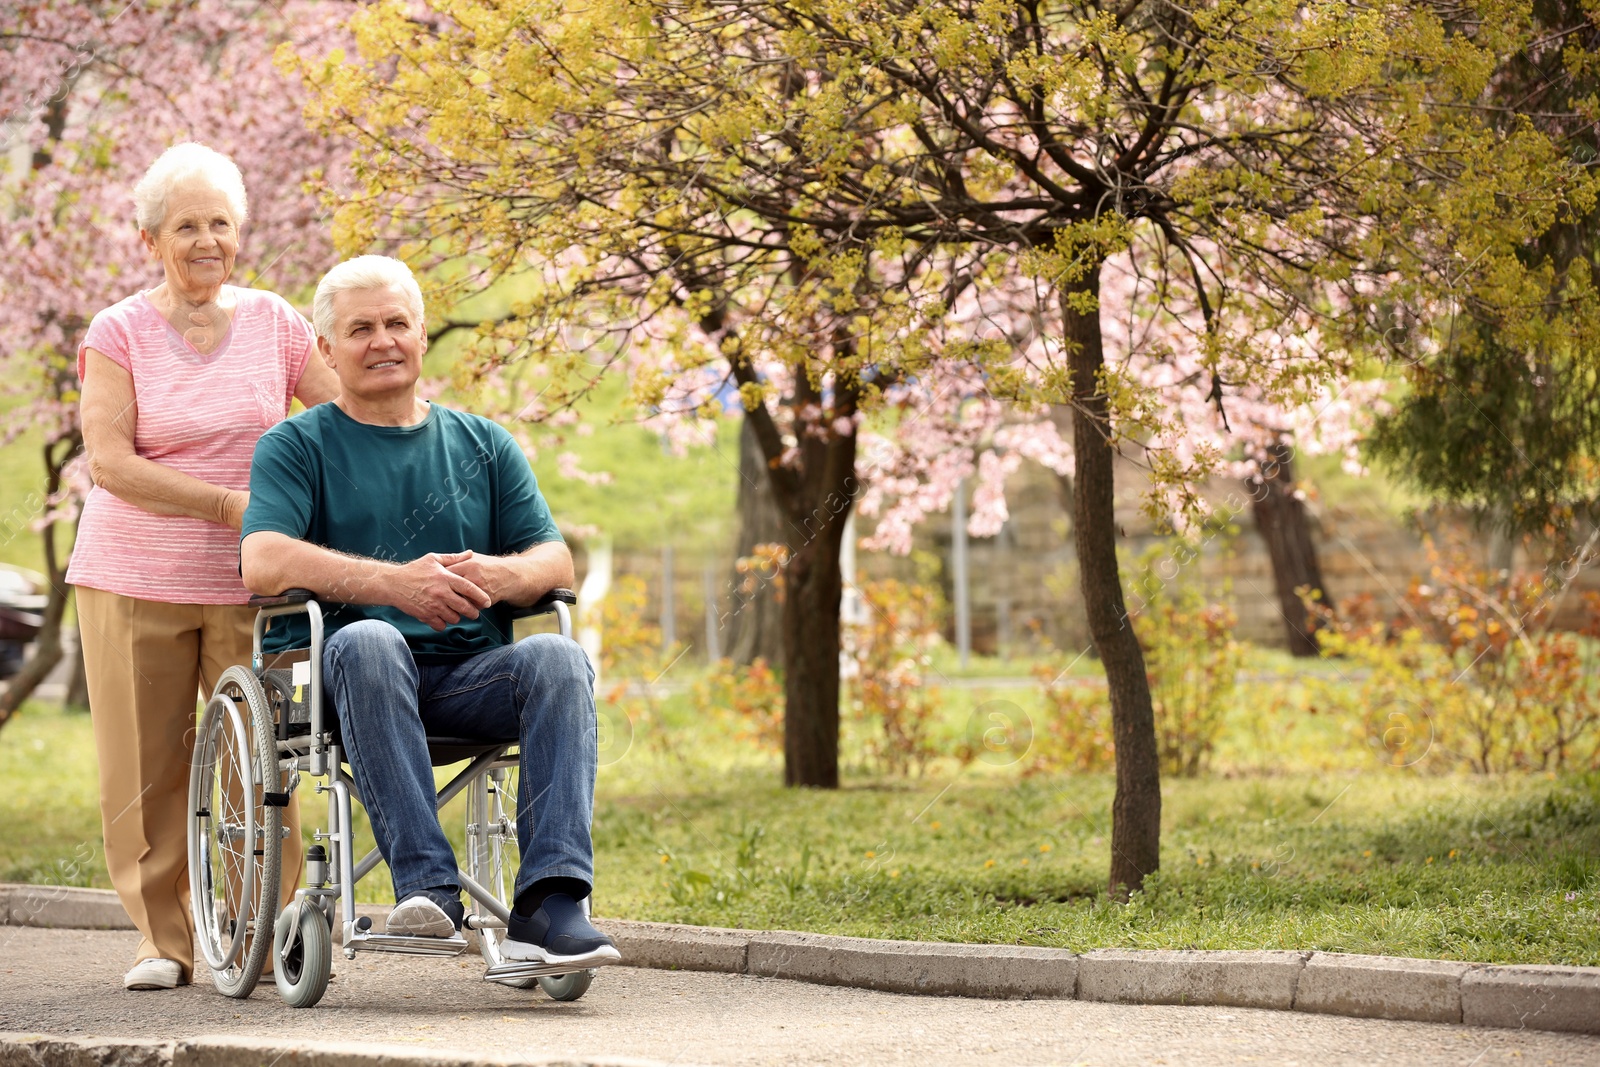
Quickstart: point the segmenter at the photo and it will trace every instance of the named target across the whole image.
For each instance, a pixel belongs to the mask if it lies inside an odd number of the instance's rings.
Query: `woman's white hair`
[[[336,325],[333,304],[335,294],[348,291],[368,291],[391,287],[407,296],[420,328],[425,320],[423,299],[420,288],[410,268],[400,260],[380,255],[364,255],[342,262],[326,273],[318,284],[312,304],[312,322],[316,334],[333,342]]]
[[[248,216],[248,203],[241,171],[230,158],[204,145],[194,142],[183,142],[169,148],[152,163],[133,190],[137,226],[142,230],[156,233],[165,219],[167,197],[174,187],[190,180],[199,179],[223,194],[228,203],[235,227],[243,226]]]

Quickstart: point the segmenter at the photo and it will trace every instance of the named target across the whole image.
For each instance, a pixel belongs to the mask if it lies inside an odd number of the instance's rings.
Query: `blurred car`
[[[20,670],[26,658],[27,645],[35,639],[43,623],[43,614],[48,598],[44,591],[49,581],[43,575],[21,568],[0,564],[0,678],[9,678]]]

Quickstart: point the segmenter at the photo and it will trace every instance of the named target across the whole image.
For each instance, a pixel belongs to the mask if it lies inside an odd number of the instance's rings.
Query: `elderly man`
[[[391,869],[397,904],[387,920],[389,933],[447,937],[459,929],[464,915],[454,854],[438,822],[426,734],[521,739],[521,788],[517,819],[521,861],[504,954],[511,959],[589,966],[621,958],[612,941],[591,926],[580,905],[593,885],[591,819],[598,749],[591,668],[577,644],[551,633],[512,642],[510,606],[532,604],[554,588],[573,584],[573,564],[529,466],[510,434],[493,422],[419,399],[416,387],[427,342],[421,293],[409,269],[398,260],[367,255],[340,264],[321,279],[312,312],[319,353],[341,383],[339,398],[279,424],[262,437],[253,460],[250,503],[241,527],[244,584],[265,595],[300,586],[339,606],[325,616],[324,687],[337,711],[345,750],[383,856]],[[303,617],[268,635],[274,649],[307,644]]]

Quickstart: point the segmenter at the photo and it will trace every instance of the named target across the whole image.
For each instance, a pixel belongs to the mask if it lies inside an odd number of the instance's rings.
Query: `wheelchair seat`
[[[276,706],[274,710],[279,723],[280,738],[286,740],[310,735],[310,722],[302,701],[294,701],[291,669],[274,666],[264,672],[269,698]],[[518,743],[518,737],[490,738],[428,735],[427,742],[431,764],[442,766],[475,759],[479,756]],[[333,743],[343,749],[337,707],[329,697],[325,696],[325,718]]]
[[[480,739],[469,739],[428,735],[427,742],[430,759],[434,766],[441,766],[474,759],[481,755],[516,744],[518,739],[514,738],[497,741],[487,741]]]

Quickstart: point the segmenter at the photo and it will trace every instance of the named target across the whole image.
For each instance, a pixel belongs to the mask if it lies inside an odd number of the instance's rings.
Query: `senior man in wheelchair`
[[[280,423],[263,435],[255,452],[240,552],[244,584],[260,595],[304,587],[326,602],[323,689],[335,706],[348,760],[382,854],[390,866],[397,904],[388,918],[388,933],[451,938],[464,921],[456,859],[438,820],[427,734],[520,740],[519,864],[512,915],[502,949],[507,959],[588,966],[621,958],[612,940],[592,926],[581,903],[593,887],[591,817],[598,755],[592,668],[576,643],[553,633],[512,641],[510,610],[574,582],[574,566],[524,454],[507,431],[490,420],[425,401],[415,391],[427,342],[421,292],[407,265],[388,257],[363,256],[337,265],[319,282],[312,307],[318,349],[342,387],[338,398]],[[267,637],[275,649],[306,643],[304,617],[277,620]]]

